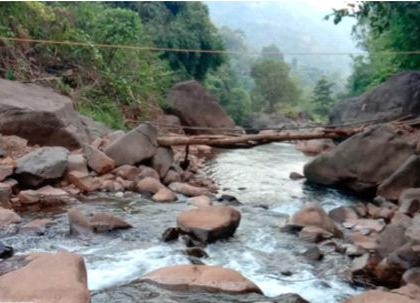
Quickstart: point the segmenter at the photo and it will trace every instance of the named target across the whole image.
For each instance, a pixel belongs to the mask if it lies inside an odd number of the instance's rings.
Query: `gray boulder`
[[[334,149],[315,158],[304,167],[304,174],[308,181],[324,185],[345,188],[361,194],[375,194],[377,186],[397,170],[415,151],[415,146],[399,131],[388,125],[379,125],[370,128],[363,132],[355,135],[342,142]]]
[[[417,117],[420,113],[420,72],[402,72],[391,77],[381,85],[365,93],[358,97],[349,98],[344,100],[335,106],[330,112],[329,118],[331,124],[338,124],[376,120],[388,120],[408,116],[412,116]]]
[[[133,165],[142,161],[153,157],[156,153],[158,147],[157,138],[157,129],[149,124],[141,124],[141,125],[122,136],[118,138],[105,148],[104,152],[109,157],[114,160],[116,167],[126,164]]]
[[[223,109],[218,103],[217,99],[208,92],[205,89],[199,82],[194,80],[190,81],[187,81],[176,84],[170,91],[167,98],[170,113],[179,117],[183,125],[200,127],[221,128],[235,128],[235,124],[231,118],[227,115]],[[208,130],[190,130],[186,129],[185,131],[189,133],[199,134],[200,133],[212,133],[216,131]],[[215,132],[220,133],[220,131]]]
[[[102,136],[108,131],[106,127],[86,117],[83,117],[74,110],[72,100],[66,96],[56,93],[51,89],[32,84],[25,84],[15,81],[11,81],[0,79],[0,133],[4,135],[15,135],[27,139],[30,144],[34,144],[54,146],[63,146],[71,149],[78,148],[84,143],[88,143],[98,136]]]
[[[62,177],[66,170],[67,169],[69,152],[65,147],[42,147],[31,152],[22,157],[17,160],[17,167],[15,173],[20,182],[25,185],[31,187],[36,187],[42,184],[44,181],[56,179]]]
[[[173,163],[174,159],[173,160],[174,155],[173,151],[171,148],[159,147],[156,152],[152,159],[152,168],[156,170],[161,178],[164,178],[171,167]]]

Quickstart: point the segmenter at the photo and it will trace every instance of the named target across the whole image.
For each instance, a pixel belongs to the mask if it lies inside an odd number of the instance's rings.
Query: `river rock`
[[[306,178],[301,174],[296,172],[292,172],[289,174],[289,178],[292,180],[298,180]]]
[[[0,182],[5,180],[8,177],[12,175],[14,171],[14,167],[11,165],[4,165],[0,164]]]
[[[177,196],[172,191],[165,187],[160,189],[152,196],[152,200],[156,201],[157,202],[172,202],[177,200]]]
[[[406,230],[405,235],[408,239],[415,242],[420,243],[420,213],[417,213],[413,218],[411,221],[411,223]]]
[[[402,282],[405,284],[413,284],[419,287],[420,287],[420,267],[409,268],[403,275],[402,278]]]
[[[114,169],[113,172],[116,175],[126,180],[133,181],[137,180],[139,178],[140,170],[138,167],[131,165],[123,165]]]
[[[309,247],[302,255],[309,260],[314,261],[318,261],[322,259],[323,258],[323,254],[318,247],[319,246],[314,245],[310,247]]]
[[[420,85],[420,72],[404,72],[393,75],[386,81],[377,87],[372,89],[358,97],[354,97],[346,99],[334,106],[330,112],[329,118],[331,124],[338,124],[358,122],[381,119],[386,120],[393,119],[409,115],[416,117],[420,114],[420,98],[418,93],[418,89]]]
[[[6,183],[0,182],[0,207],[3,206],[7,207],[9,206],[12,193],[12,187],[11,185]]]
[[[210,198],[211,197],[209,197],[205,195],[201,195],[199,196],[193,197],[188,199],[188,202],[192,205],[196,207],[205,207],[210,206],[213,204]]]
[[[69,154],[68,150],[62,147],[43,147],[33,151],[17,160],[17,167],[15,173],[22,184],[33,187],[38,186],[45,181],[52,180],[62,177],[67,168],[67,162]]]
[[[9,258],[13,256],[14,252],[13,248],[10,246],[4,245],[1,241],[0,243],[0,259],[5,259]]]
[[[138,177],[140,179],[146,178],[148,177],[153,178],[159,181],[160,179],[159,174],[153,168],[143,165],[141,165],[138,167],[140,171]]]
[[[92,229],[88,219],[81,211],[75,208],[73,208],[67,211],[69,226],[69,231],[70,235],[81,236],[89,235],[92,233]]]
[[[67,169],[69,172],[72,171],[78,171],[87,175],[88,173],[87,162],[85,158],[82,154],[70,154],[68,157],[68,162]]]
[[[35,253],[30,255],[25,258],[29,263],[25,266],[1,276],[0,277],[0,301],[9,302],[26,302],[59,303],[86,303],[90,302],[90,294],[87,285],[87,275],[83,257],[69,252],[58,252],[56,253]]]
[[[404,295],[392,292],[388,292],[381,290],[370,290],[354,296],[344,301],[343,303],[414,303],[419,302],[415,299],[412,299]]]
[[[208,188],[204,188],[191,185],[187,183],[175,182],[170,184],[169,183],[169,188],[173,191],[183,194],[186,196],[191,197],[204,195],[209,194]]]
[[[398,200],[399,196],[405,189],[415,187],[420,187],[420,177],[418,173],[420,169],[420,156],[413,155],[406,160],[397,170],[382,182],[378,187],[377,194],[389,200]]]
[[[334,236],[332,233],[325,230],[316,226],[305,226],[299,233],[299,238],[302,240],[315,243],[321,242],[321,241],[332,238]]]
[[[407,214],[411,216],[420,211],[420,188],[409,188],[402,191],[398,201],[400,206],[399,208],[399,212]]]
[[[89,167],[97,173],[100,174],[104,174],[109,172],[113,169],[115,164],[114,160],[109,157],[104,153],[98,149],[90,145],[85,145],[84,148],[84,152],[87,159],[87,163]]]
[[[45,234],[47,226],[53,222],[49,219],[35,219],[22,226],[20,229],[20,232],[25,233],[38,235],[42,235]]]
[[[21,217],[12,210],[11,209],[7,209],[0,207],[0,228],[5,228],[9,225],[12,224],[16,224],[21,222]]]
[[[165,267],[147,274],[141,279],[143,282],[154,283],[164,287],[180,290],[196,290],[194,289],[205,290],[215,292],[224,292],[241,294],[246,293],[262,293],[259,287],[236,271],[218,266],[196,265],[174,265],[176,266]]]
[[[320,206],[313,204],[309,204],[311,205],[306,206],[293,215],[290,221],[290,224],[295,225],[304,226],[302,227],[309,226],[315,226],[320,228],[331,233],[337,237],[342,237],[342,232],[338,228],[334,222],[325,212]]]
[[[68,172],[66,176],[67,180],[81,191],[84,192],[92,192],[97,190],[101,187],[101,183],[99,179],[97,178],[92,177],[82,172],[78,171],[70,171],[72,172]]]
[[[185,210],[180,213],[177,218],[177,226],[184,232],[190,234],[204,243],[210,243],[222,239],[228,238],[232,236],[239,225],[241,217],[240,212],[233,208],[225,206],[210,206],[206,207],[203,207]]]
[[[317,157],[304,166],[304,174],[308,181],[329,186],[342,187],[353,191],[357,193],[364,194],[374,195],[376,191],[377,185],[381,183],[398,169],[410,156],[414,154],[414,147],[401,132],[389,125],[377,125],[369,128],[361,133],[354,135],[341,143],[334,149]]]
[[[164,185],[160,183],[160,181],[154,178],[150,177],[147,177],[137,182],[137,186],[136,187],[139,192],[146,192],[154,194],[156,194],[159,190],[164,189],[165,189],[165,186]]]
[[[109,213],[95,213],[91,218],[89,222],[90,227],[96,232],[103,232],[110,231],[118,229],[127,229],[132,227],[132,225],[117,217]]]
[[[380,232],[383,230],[386,224],[383,220],[379,220],[371,219],[359,218],[361,219],[349,219],[344,222],[343,221],[343,226],[347,228],[350,228],[355,231],[360,231],[360,232],[369,234],[371,231]]]
[[[236,127],[233,120],[228,116],[220,105],[215,97],[208,93],[205,89],[199,82],[193,80],[179,83],[172,87],[167,98],[170,113],[171,113],[179,117],[183,125],[199,127],[220,128],[227,128],[231,129]],[[220,133],[220,131],[208,130],[195,130],[185,129],[187,133],[201,134],[206,133]]]
[[[405,244],[408,240],[405,235],[406,227],[400,224],[390,224],[387,225],[383,231],[379,234],[377,251],[381,257],[385,257],[399,248]]]
[[[172,169],[169,169],[166,175],[163,180],[163,183],[166,185],[168,185],[172,183],[181,182],[181,177],[179,173],[175,170],[171,168]]]
[[[174,159],[174,154],[172,149],[171,148],[159,147],[156,152],[156,153],[153,157],[151,162],[152,166],[153,169],[156,170],[160,177],[161,178],[163,179],[166,175],[173,163]]]
[[[173,241],[178,239],[181,232],[182,231],[178,228],[170,227],[165,230],[161,237],[164,242],[168,242]]]
[[[328,214],[335,222],[342,223],[347,220],[350,219],[358,219],[358,215],[357,214],[352,208],[348,207],[341,206],[331,210]]]
[[[140,125],[123,136],[114,141],[104,149],[105,154],[114,160],[116,166],[120,166],[126,164],[133,165],[147,159],[152,158],[155,154],[158,146],[157,141],[157,129],[149,124],[142,124]]]

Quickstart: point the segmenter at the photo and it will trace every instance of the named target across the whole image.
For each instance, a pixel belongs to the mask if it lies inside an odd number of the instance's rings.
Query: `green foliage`
[[[312,101],[314,104],[314,113],[322,117],[326,117],[331,107],[334,105],[335,101],[333,97],[332,98],[332,93],[331,89],[334,84],[329,82],[325,77],[322,77],[317,83],[313,91]]]
[[[414,70],[420,68],[420,56],[415,55],[392,53],[394,52],[415,51],[419,49],[420,33],[420,2],[362,2],[350,5],[346,9],[336,10],[329,16],[334,16],[334,23],[338,23],[345,17],[351,17],[356,18],[357,23],[353,31],[355,38],[359,41],[359,45],[369,52],[367,58],[357,57],[353,58],[354,62],[353,67],[353,75],[349,78],[348,88],[351,95],[359,94],[367,89],[377,85],[384,81],[392,74],[406,70]]]
[[[274,112],[278,111],[279,107],[286,104],[294,104],[298,101],[300,92],[299,91],[289,75],[290,69],[287,63],[283,59],[279,51],[277,55],[270,55],[269,57],[261,58],[252,66],[251,75],[255,82],[255,88],[253,92],[253,108],[255,109],[259,108],[269,112]],[[273,52],[273,47],[270,47],[270,52]]]

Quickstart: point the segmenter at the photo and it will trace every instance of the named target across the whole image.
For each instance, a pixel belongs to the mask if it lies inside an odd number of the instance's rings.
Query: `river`
[[[275,143],[248,149],[225,151],[207,162],[206,171],[218,184],[222,193],[233,195],[244,204],[238,207],[242,214],[241,223],[232,239],[209,245],[206,250],[210,257],[201,260],[206,264],[220,265],[237,270],[258,285],[269,298],[288,292],[296,293],[313,303],[339,302],[344,298],[359,291],[347,283],[349,262],[344,256],[330,251],[322,261],[309,261],[300,255],[309,247],[295,236],[281,232],[279,226],[306,202],[319,202],[326,210],[351,203],[354,198],[330,189],[316,188],[305,184],[303,180],[295,181],[288,178],[291,171],[302,172],[303,165],[310,159],[294,149],[292,144]],[[116,198],[111,193],[92,196],[77,206],[87,213],[99,211],[111,212],[132,224],[133,229],[97,235],[91,238],[74,238],[69,236],[66,212],[52,212],[46,215],[53,218],[54,223],[43,236],[31,236],[20,234],[5,236],[2,241],[14,247],[18,254],[36,251],[52,251],[64,249],[78,253],[85,257],[88,273],[88,283],[93,295],[93,302],[109,303],[124,302],[178,302],[163,299],[172,295],[158,296],[169,291],[161,291],[130,282],[155,269],[169,265],[190,263],[184,252],[184,246],[181,242],[167,243],[160,241],[161,234],[168,227],[175,226],[176,215],[187,206],[183,197],[176,203],[158,204],[136,194],[126,193],[123,198]],[[25,222],[35,218],[46,218],[45,212],[22,214]],[[207,302],[201,294],[199,299],[186,299],[179,302]],[[240,302],[225,298],[221,299],[214,295],[216,302]]]

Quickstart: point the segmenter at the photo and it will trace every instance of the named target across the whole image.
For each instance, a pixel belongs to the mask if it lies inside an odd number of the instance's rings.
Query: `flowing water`
[[[313,187],[305,184],[303,180],[295,181],[288,179],[291,171],[302,172],[303,165],[310,159],[294,149],[292,144],[271,144],[250,149],[225,151],[207,162],[206,172],[218,183],[222,193],[233,195],[244,204],[238,207],[242,214],[241,223],[234,237],[228,240],[208,245],[206,250],[210,257],[201,260],[207,265],[220,265],[237,270],[257,284],[263,291],[265,296],[274,297],[284,293],[297,293],[311,302],[318,303],[339,302],[344,298],[358,291],[347,283],[349,261],[340,254],[330,251],[321,262],[308,261],[301,255],[309,246],[292,235],[281,232],[279,227],[292,214],[307,202],[319,202],[326,210],[353,202],[352,198],[333,190]],[[2,241],[13,246],[19,254],[35,251],[52,251],[64,249],[84,255],[88,271],[88,283],[93,295],[92,301],[108,303],[118,302],[240,302],[227,296],[220,299],[217,295],[200,295],[195,299],[189,295],[185,297],[134,282],[145,273],[167,265],[187,264],[191,261],[184,253],[184,246],[181,242],[167,243],[160,241],[160,237],[165,228],[175,226],[176,215],[188,206],[182,196],[177,203],[158,204],[136,194],[127,193],[123,198],[116,198],[109,194],[102,194],[91,197],[77,206],[86,213],[101,211],[111,212],[132,224],[135,228],[108,234],[98,234],[91,238],[74,238],[69,236],[67,218],[64,212],[48,213],[54,223],[43,236],[31,236],[20,234],[4,236]],[[25,221],[47,215],[39,212],[23,214]],[[251,295],[241,302],[255,302]],[[211,296],[213,301],[204,298]],[[179,301],[173,299],[178,295]]]

